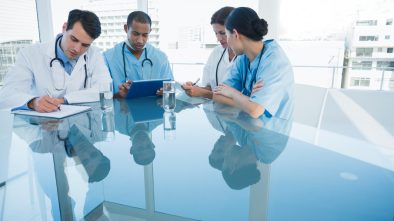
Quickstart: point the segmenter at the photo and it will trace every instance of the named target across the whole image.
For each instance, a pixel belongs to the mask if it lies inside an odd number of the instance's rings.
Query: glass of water
[[[175,81],[163,81],[163,107],[165,111],[172,111],[174,110],[176,105],[175,94]]]
[[[112,81],[103,81],[105,82],[100,82],[99,87],[100,101],[100,105],[102,110],[111,111],[113,107],[113,100],[112,102],[113,94],[113,88]]]

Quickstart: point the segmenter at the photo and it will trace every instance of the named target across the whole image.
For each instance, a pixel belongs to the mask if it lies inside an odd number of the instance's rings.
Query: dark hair
[[[68,17],[67,26],[66,30],[71,30],[76,22],[81,22],[81,24],[83,28],[91,38],[95,39],[99,37],[101,33],[101,25],[99,19],[96,14],[92,12],[84,10],[75,9],[71,11],[70,10]]]
[[[234,10],[234,7],[231,7],[227,6],[222,8],[217,11],[212,15],[210,24],[217,24],[224,25],[227,18],[230,13],[230,12]]]
[[[149,15],[142,11],[134,11],[129,14],[127,20],[127,26],[130,27],[133,21],[134,21],[145,24],[148,23],[151,27],[151,17],[150,19]]]
[[[225,24],[227,30],[231,32],[235,29],[240,33],[253,40],[258,41],[262,40],[264,36],[268,33],[268,24],[264,19],[260,19],[257,14],[253,9],[246,7],[240,7],[233,10],[228,17]]]

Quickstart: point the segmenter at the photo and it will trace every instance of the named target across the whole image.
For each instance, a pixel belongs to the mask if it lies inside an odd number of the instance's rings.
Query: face
[[[124,27],[127,34],[127,37],[132,47],[137,51],[141,51],[143,50],[145,45],[148,40],[151,29],[149,23],[142,23],[134,21],[132,21],[131,27],[127,27],[127,25]]]
[[[63,50],[65,54],[69,59],[74,60],[87,51],[94,39],[89,36],[83,28],[81,22],[77,22],[73,25],[72,29],[70,29],[66,31],[67,24],[66,22],[63,26],[63,35],[61,43],[61,47]]]
[[[212,24],[212,27],[218,41],[219,41],[223,48],[227,48],[228,47],[227,42],[227,38],[224,25],[219,24]]]
[[[244,53],[244,49],[240,40],[240,36],[236,30],[234,29],[232,34],[229,30],[226,29],[227,43],[228,45],[233,51],[236,55],[240,55]]]

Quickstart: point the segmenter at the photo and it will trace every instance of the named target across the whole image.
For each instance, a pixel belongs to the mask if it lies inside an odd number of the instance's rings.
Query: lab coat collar
[[[48,42],[46,54],[48,56],[49,60],[49,61],[55,58],[55,45],[57,37],[61,34],[58,34],[55,39],[51,40],[53,41]],[[86,54],[86,60],[87,62],[88,58],[87,54],[90,49],[88,49],[84,54],[80,55],[76,65],[75,64],[74,70],[79,70],[79,68],[84,67],[82,66],[86,63],[84,57]]]

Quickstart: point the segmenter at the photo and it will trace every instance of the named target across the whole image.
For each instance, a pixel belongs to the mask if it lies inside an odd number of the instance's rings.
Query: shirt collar
[[[57,46],[56,44],[57,50],[57,57],[61,60],[62,60],[64,64],[68,63],[72,64],[72,60],[69,59],[64,53],[63,48],[62,50],[60,46],[61,42],[61,38],[58,42]],[[60,37],[58,36],[63,34],[61,34],[59,34],[56,38]],[[77,59],[74,60],[77,61]]]

